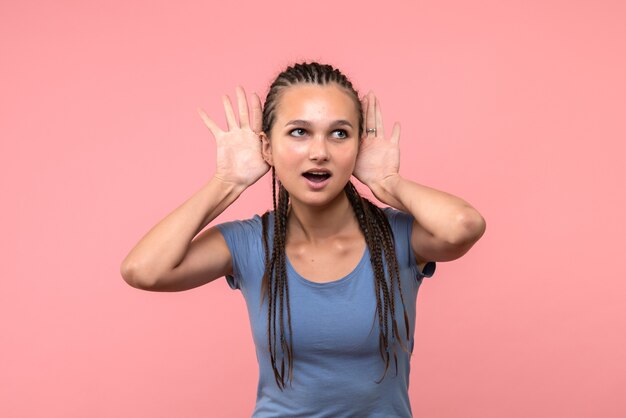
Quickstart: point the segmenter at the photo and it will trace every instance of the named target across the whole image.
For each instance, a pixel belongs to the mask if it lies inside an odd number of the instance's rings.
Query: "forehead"
[[[357,110],[353,97],[343,88],[333,83],[326,85],[304,84],[299,84],[288,87],[282,93],[276,107],[276,119],[281,120],[300,119],[312,121],[331,118],[332,119],[358,119]]]

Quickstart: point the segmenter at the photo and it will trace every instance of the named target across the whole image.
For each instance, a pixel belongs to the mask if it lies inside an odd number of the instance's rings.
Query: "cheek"
[[[348,152],[343,154],[339,157],[335,158],[335,164],[336,168],[340,170],[345,176],[350,176],[354,170],[356,163],[357,152],[355,151],[353,152]]]
[[[305,143],[301,142],[293,142],[277,144],[273,149],[273,157],[275,163],[279,162],[284,165],[295,164],[299,159],[307,156],[308,150]]]
[[[343,156],[345,161],[350,161],[353,165],[357,160],[360,149],[360,147],[358,143],[357,144],[350,148],[345,150],[343,154],[341,155]]]

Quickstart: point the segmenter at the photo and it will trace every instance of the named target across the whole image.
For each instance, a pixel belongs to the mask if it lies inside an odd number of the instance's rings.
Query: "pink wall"
[[[219,95],[233,92],[237,82],[264,95],[272,76],[293,60],[317,59],[334,63],[348,73],[361,91],[374,90],[380,98],[389,127],[394,120],[402,122],[402,174],[417,181],[462,196],[476,206],[489,222],[486,235],[464,259],[440,264],[435,278],[426,281],[419,294],[416,340],[410,392],[416,418],[626,417],[626,330],[624,245],[626,202],[624,165],[626,74],[626,7],[621,1],[385,1],[383,6],[367,6],[362,2],[219,2],[110,1],[106,2],[5,2],[0,8],[0,179],[2,194],[0,288],[0,417],[249,417],[255,399],[257,368],[243,297],[229,289],[223,279],[188,292],[159,294],[132,289],[121,278],[118,265],[132,246],[154,224],[199,189],[213,172],[214,142],[195,111],[199,105],[225,125]],[[267,177],[250,190],[219,220],[246,217],[269,206]]]

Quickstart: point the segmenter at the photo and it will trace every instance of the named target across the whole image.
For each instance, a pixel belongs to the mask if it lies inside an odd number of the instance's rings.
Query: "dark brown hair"
[[[360,196],[353,184],[348,181],[344,189],[354,212],[369,249],[371,262],[374,273],[377,313],[379,321],[379,347],[381,356],[385,364],[385,370],[378,384],[383,380],[389,367],[392,349],[397,375],[397,358],[394,341],[398,341],[403,350],[407,351],[399,334],[395,316],[395,285],[399,288],[404,314],[404,322],[407,342],[410,338],[409,321],[404,304],[392,230],[382,209]],[[270,251],[268,239],[269,211],[262,216],[263,234],[263,243],[265,254],[265,271],[262,283],[262,300],[267,296],[268,304],[268,342],[271,363],[278,387],[282,390],[286,384],[285,361],[287,365],[289,382],[293,380],[293,347],[285,248],[289,199],[289,194],[276,178],[272,168],[273,200],[274,213],[273,244]],[[264,104],[263,113],[263,131],[269,136],[275,120],[276,107],[283,91],[293,85],[305,83],[321,85],[334,84],[344,89],[353,99],[359,119],[359,139],[364,129],[362,106],[357,92],[345,75],[331,66],[314,62],[308,63],[304,62],[290,66],[278,75],[271,85]],[[277,356],[277,347],[279,343],[282,351],[279,368]],[[285,324],[284,309],[287,313]],[[277,332],[280,336],[277,345]]]

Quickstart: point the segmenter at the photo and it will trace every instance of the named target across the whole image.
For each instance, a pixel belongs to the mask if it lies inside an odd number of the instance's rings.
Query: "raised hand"
[[[236,91],[238,102],[239,121],[238,123],[229,98],[226,94],[222,98],[227,121],[228,129],[224,132],[202,109],[198,109],[200,116],[215,138],[217,148],[216,155],[216,171],[214,176],[222,181],[232,183],[236,185],[247,187],[253,184],[269,170],[269,166],[263,158],[261,151],[261,140],[259,134],[262,128],[262,112],[260,100],[256,93],[252,94],[250,106],[252,111],[250,116],[248,112],[248,103],[245,91],[241,86],[237,86]]]
[[[391,176],[397,175],[399,171],[400,159],[399,141],[400,135],[400,125],[395,123],[390,137],[385,139],[382,115],[380,105],[374,94],[370,91],[364,98],[362,102],[366,131],[362,140],[354,171],[353,173],[356,178],[371,189],[387,179]]]

